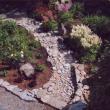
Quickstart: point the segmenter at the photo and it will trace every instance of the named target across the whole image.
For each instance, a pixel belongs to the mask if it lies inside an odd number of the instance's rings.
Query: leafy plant
[[[1,76],[5,77],[7,73],[7,70],[0,70],[0,76]]]
[[[29,46],[30,50],[34,50],[40,48],[41,46],[40,42],[33,39],[29,41]]]
[[[46,68],[44,64],[37,64],[35,68],[35,69],[37,72],[41,72],[44,71],[45,67]]]
[[[5,60],[5,61],[13,59],[12,61],[16,60],[19,61],[21,60],[19,59],[28,59],[32,56],[31,54],[30,47],[37,48],[35,47],[39,47],[37,46],[40,44],[36,43],[33,38],[29,39],[29,35],[27,31],[23,28],[19,26],[17,26],[15,22],[11,21],[0,21],[0,60]],[[38,45],[37,45],[35,44],[39,44]]]
[[[82,3],[77,2],[75,3],[74,3],[70,10],[70,11],[73,15],[73,17],[78,17],[78,18],[82,17],[82,16],[84,12],[84,4]]]
[[[69,22],[73,20],[73,16],[71,12],[63,12],[59,13],[59,22],[62,23]]]
[[[84,20],[82,20],[84,24],[88,25],[95,33],[108,33],[109,32],[110,34],[110,28],[109,30],[110,24],[110,18],[109,18],[105,16],[101,16],[93,15],[95,16],[90,15],[92,16],[88,16],[84,18],[82,19]]]
[[[47,22],[45,22],[43,23],[42,28],[44,31],[54,31],[58,29],[58,24],[55,20],[51,20]]]

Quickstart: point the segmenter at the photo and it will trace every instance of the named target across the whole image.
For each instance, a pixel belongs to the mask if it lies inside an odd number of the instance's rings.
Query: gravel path
[[[34,102],[26,102],[18,98],[17,96],[13,95],[9,92],[8,92],[4,89],[0,87],[0,110],[57,110],[47,105],[39,103],[38,101]]]

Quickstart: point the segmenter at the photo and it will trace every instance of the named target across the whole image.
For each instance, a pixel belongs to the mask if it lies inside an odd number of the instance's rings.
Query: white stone
[[[80,71],[84,71],[84,64],[80,64],[78,67],[78,68]]]
[[[7,86],[6,89],[12,92],[13,92],[14,87],[15,88],[18,88],[18,86],[14,85],[9,85],[11,86]]]
[[[88,85],[84,85],[83,88],[83,89],[88,90],[89,90],[89,86]]]
[[[48,92],[52,92],[54,90],[52,86],[49,86],[47,90]]]
[[[85,71],[81,71],[81,75],[85,76],[86,74],[86,72]]]
[[[78,89],[75,94],[79,96],[82,96],[82,90],[80,89]]]
[[[0,84],[1,86],[4,81],[3,79],[0,79]]]
[[[6,87],[10,85],[8,82],[4,81],[1,85],[1,86]]]
[[[24,91],[23,92],[19,92],[19,97],[24,100],[29,101],[36,101],[36,99],[30,96],[29,96],[28,92]]]
[[[40,99],[45,103],[47,103],[52,106],[53,106],[58,109],[63,109],[67,104],[67,103],[59,98],[50,96],[49,95],[46,95]]]
[[[20,67],[20,72],[23,73],[28,77],[29,77],[34,74],[34,70],[33,66],[29,63],[27,63],[25,64]]]
[[[78,69],[77,69],[75,69],[76,76],[78,74],[79,76],[80,72]]]

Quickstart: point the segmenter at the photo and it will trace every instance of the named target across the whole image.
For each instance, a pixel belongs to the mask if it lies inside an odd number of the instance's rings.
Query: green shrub
[[[43,57],[41,53],[36,53],[35,57],[38,59],[41,59]]]
[[[35,19],[39,21],[42,21],[43,20],[42,16],[38,13],[36,12],[32,12],[30,15],[30,17]]]
[[[0,70],[0,76],[5,77],[7,73],[7,70]]]
[[[51,20],[47,22],[45,22],[43,23],[42,28],[44,31],[54,31],[58,29],[58,24],[55,20]]]
[[[70,11],[73,15],[73,17],[78,17],[78,18],[82,17],[82,16],[84,12],[84,4],[77,2],[75,3],[74,3],[70,10]]]
[[[82,57],[80,59],[81,62],[86,63],[91,63],[96,61],[99,48],[99,46],[97,45],[95,45],[91,47],[85,51],[84,55],[82,55]]]
[[[59,13],[58,17],[59,15],[59,22],[62,23],[69,22],[73,20],[73,16],[71,12],[63,12]]]
[[[27,31],[23,28],[19,26],[17,26],[15,22],[11,21],[0,21],[0,60],[4,60],[6,61],[11,59],[16,60],[20,61],[18,60],[23,59],[29,59],[31,57],[30,44],[31,44],[35,45],[33,46],[36,47],[35,44],[34,40],[32,37],[30,40],[29,36],[30,37]]]
[[[94,15],[96,16],[88,16],[84,18],[83,19],[83,23],[89,26],[95,33],[100,33],[98,34],[104,33],[108,33],[109,32],[110,34],[110,28],[109,30],[110,24],[110,18],[109,18],[105,16],[100,16]]]
[[[41,47],[41,46],[40,42],[33,39],[32,38],[29,42],[29,49],[31,50],[35,50]]]
[[[70,35],[70,39],[72,42],[73,47],[75,47],[77,52],[79,52],[80,56],[79,54],[80,57],[79,58],[80,61],[86,63],[90,63],[95,61],[99,50],[101,45],[101,40],[97,35],[92,33],[91,29],[84,25],[73,25],[72,30]]]
[[[45,68],[46,68],[44,64],[37,64],[35,68],[36,71],[39,72],[43,72]]]

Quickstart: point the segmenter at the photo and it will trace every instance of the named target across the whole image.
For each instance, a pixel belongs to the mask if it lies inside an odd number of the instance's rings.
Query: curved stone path
[[[40,98],[43,102],[48,103],[53,106],[57,108],[61,109],[66,106],[69,101],[70,101],[71,97],[71,96],[74,92],[74,87],[72,83],[71,76],[71,65],[73,62],[72,56],[71,55],[71,51],[65,50],[65,48],[63,44],[57,42],[60,40],[62,40],[62,37],[60,36],[56,36],[50,32],[48,33],[38,33],[37,31],[40,25],[39,21],[34,24],[32,19],[26,18],[22,18],[21,20],[17,20],[17,23],[22,26],[26,28],[29,31],[34,34],[35,37],[39,39],[42,45],[43,46],[45,47],[49,55],[48,60],[49,61],[52,63],[53,69],[53,75],[48,83],[47,83],[43,86],[44,87],[39,89],[36,91],[35,89],[35,94],[36,94],[38,98]]]

